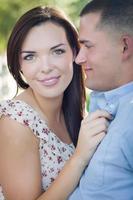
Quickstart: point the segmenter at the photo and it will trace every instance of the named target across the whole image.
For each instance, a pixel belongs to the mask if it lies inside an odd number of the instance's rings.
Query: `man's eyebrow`
[[[79,40],[80,45],[81,44],[90,43],[90,41],[88,40]]]
[[[67,45],[63,43],[61,43],[59,44],[54,46],[50,48],[52,50],[64,45]]]

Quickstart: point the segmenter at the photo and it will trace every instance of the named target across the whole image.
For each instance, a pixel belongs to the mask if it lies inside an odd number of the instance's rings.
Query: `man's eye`
[[[57,55],[60,55],[66,52],[64,49],[56,49],[56,51],[55,49],[53,53]]]
[[[85,45],[86,48],[90,49],[92,46],[93,45]]]
[[[35,56],[32,54],[28,54],[30,55],[26,55],[24,58],[24,60],[31,61],[31,60],[35,60]]]

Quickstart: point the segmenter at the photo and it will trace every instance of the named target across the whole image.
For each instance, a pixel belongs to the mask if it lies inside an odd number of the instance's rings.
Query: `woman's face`
[[[43,23],[39,25],[32,28],[27,35],[22,46],[19,59],[22,73],[30,87],[32,88],[35,93],[39,95],[44,97],[51,98],[59,96],[63,94],[65,90],[68,86],[72,79],[73,75],[73,54],[65,34],[65,30],[60,26],[54,24],[50,22],[46,22],[48,23]]]

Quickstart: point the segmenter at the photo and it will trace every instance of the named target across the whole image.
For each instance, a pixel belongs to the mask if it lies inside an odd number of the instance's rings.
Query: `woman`
[[[104,136],[107,128],[107,123],[105,118],[109,118],[108,113],[101,111],[96,112],[84,119],[81,126],[81,121],[83,117],[83,108],[85,97],[82,70],[74,61],[76,55],[79,49],[77,32],[74,27],[61,12],[55,9],[46,7],[36,7],[23,15],[16,24],[9,39],[7,51],[7,58],[9,70],[16,81],[18,86],[25,90],[13,99],[0,103],[0,110],[1,115],[0,124],[0,180],[1,188],[0,199],[15,200],[56,199],[66,199],[76,186],[83,171],[97,146]]]

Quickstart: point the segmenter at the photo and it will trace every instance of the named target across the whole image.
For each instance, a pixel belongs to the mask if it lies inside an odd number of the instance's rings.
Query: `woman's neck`
[[[33,98],[33,102],[37,110],[41,112],[41,114],[45,116],[49,122],[56,121],[56,122],[60,122],[62,117],[62,102],[63,96],[58,97],[54,98],[45,98],[38,95],[33,91],[30,88],[29,92],[31,93],[31,97]]]

